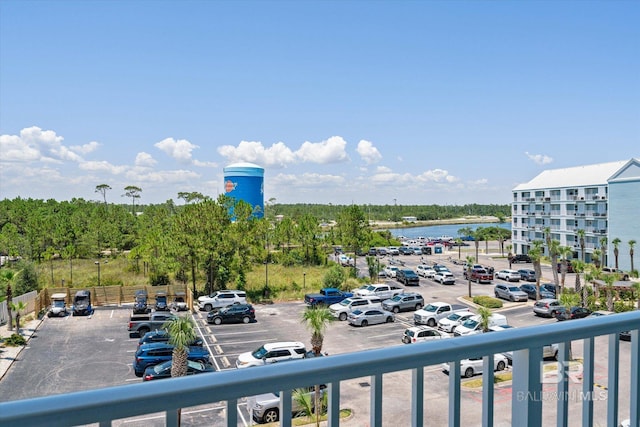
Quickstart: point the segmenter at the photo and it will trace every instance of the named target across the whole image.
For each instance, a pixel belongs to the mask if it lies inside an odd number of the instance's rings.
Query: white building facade
[[[526,254],[535,240],[545,241],[545,229],[549,229],[552,239],[574,249],[573,258],[584,258],[587,263],[592,261],[594,250],[599,249],[605,254],[605,265],[615,268],[614,246],[611,242],[616,238],[620,240],[618,247],[618,268],[627,271],[631,270],[630,241],[640,242],[640,162],[637,158],[630,160],[544,171],[530,181],[516,186],[513,190],[512,213],[512,242],[514,254]],[[581,254],[580,236],[584,232],[585,254]],[[639,269],[640,260],[634,260],[634,269]],[[548,247],[543,249],[548,256]]]

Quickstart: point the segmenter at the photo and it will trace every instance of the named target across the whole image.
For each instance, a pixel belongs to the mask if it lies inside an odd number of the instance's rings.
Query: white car
[[[259,366],[291,359],[302,359],[306,357],[307,352],[303,343],[299,342],[278,342],[274,343],[267,343],[252,352],[241,353],[238,357],[236,364],[236,368],[246,368],[255,366]]]
[[[451,272],[447,271],[442,271],[437,273],[433,276],[433,280],[442,284],[451,285],[455,284],[455,278],[453,274]]]
[[[460,371],[462,377],[470,378],[477,374],[482,374],[483,366],[483,357],[476,357],[478,358],[465,359],[460,361]],[[494,359],[494,371],[503,371],[508,365],[508,359],[502,354],[494,354],[493,361]],[[449,373],[450,368],[448,363],[442,363],[443,371]]]
[[[438,323],[438,329],[442,330],[449,333],[453,333],[455,328],[473,316],[474,316],[474,313],[466,311],[468,312],[458,312],[452,313],[448,316],[439,320]]]
[[[416,272],[419,276],[427,278],[431,278],[435,274],[435,270],[431,267],[427,265],[421,264],[416,267]]]
[[[405,344],[434,340],[437,340],[446,338],[450,338],[450,335],[442,331],[430,327],[426,327],[411,327],[406,329],[403,334],[402,341]]]
[[[498,271],[496,274],[496,278],[499,279],[511,282],[511,281],[518,282],[520,281],[521,277],[520,273],[518,271],[514,270],[506,269],[505,269]]]
[[[399,269],[398,267],[392,266],[386,266],[384,270],[386,274],[386,277],[390,278],[394,278],[396,277],[396,273]]]

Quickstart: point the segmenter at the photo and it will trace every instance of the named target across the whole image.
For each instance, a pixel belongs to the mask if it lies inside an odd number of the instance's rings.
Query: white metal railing
[[[587,396],[592,395],[594,387],[594,341],[597,336],[608,335],[608,389],[606,425],[618,426],[618,399],[629,398],[631,426],[639,426],[640,395],[639,391],[640,311],[532,327],[508,329],[500,332],[336,355],[299,362],[275,364],[258,368],[223,371],[218,373],[147,383],[142,383],[18,401],[0,403],[0,425],[41,426],[62,426],[98,423],[102,426],[109,426],[113,420],[160,412],[164,413],[167,427],[178,426],[178,409],[221,401],[226,402],[226,425],[235,427],[238,423],[238,400],[247,396],[248,389],[252,395],[281,390],[281,426],[291,427],[291,390],[311,384],[328,384],[328,426],[339,426],[340,390],[341,382],[350,379],[370,376],[371,385],[369,426],[382,427],[382,380],[385,373],[410,370],[412,374],[410,389],[410,422],[412,426],[422,427],[424,402],[427,398],[424,388],[424,367],[449,362],[449,426],[461,426],[460,395],[460,360],[472,357],[484,357],[482,412],[482,425],[492,426],[493,418],[493,354],[513,351],[512,413],[511,424],[515,426],[542,427],[542,402],[535,397],[542,395],[541,373],[542,347],[550,343],[559,343],[559,360],[568,360],[570,341],[582,340],[584,345],[583,378],[582,392]],[[631,330],[630,392],[627,397],[618,394],[619,350],[618,332]],[[557,402],[557,426],[580,425],[577,421],[569,422],[568,402],[566,397]],[[593,400],[584,398],[581,409],[583,426],[594,425]],[[557,396],[567,396],[568,381],[559,381]],[[565,375],[567,367],[559,362],[558,376]]]

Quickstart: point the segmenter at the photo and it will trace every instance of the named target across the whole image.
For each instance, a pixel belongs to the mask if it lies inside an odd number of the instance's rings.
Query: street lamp
[[[96,266],[97,264],[98,274],[98,288],[100,285],[100,263],[99,261],[95,261]]]
[[[303,289],[306,288],[306,272],[303,272]]]

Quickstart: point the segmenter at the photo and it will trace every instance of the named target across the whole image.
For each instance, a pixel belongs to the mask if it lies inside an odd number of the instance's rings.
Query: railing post
[[[280,392],[280,412],[279,416],[280,420],[280,427],[292,427],[292,390],[286,390]]]
[[[583,339],[583,383],[582,390],[584,396],[593,396],[594,382],[594,337]],[[585,427],[589,427],[593,425],[593,399],[585,399],[582,403],[582,425]]]
[[[615,333],[608,336],[608,372],[607,395],[607,425],[612,426],[618,426],[618,393],[619,371],[619,333]]]
[[[339,426],[340,414],[340,382],[336,381],[331,383],[327,385],[327,389],[328,397],[327,399],[328,409],[327,419],[329,427],[335,427]]]
[[[493,426],[494,392],[494,355],[488,355],[483,357],[483,378],[482,401],[482,427],[489,427]]]
[[[569,387],[568,378],[569,380],[568,372],[570,369],[571,358],[570,351],[571,342],[563,342],[558,344],[557,363],[557,377],[559,380],[557,384],[557,427],[564,427],[568,426],[568,405],[569,397],[568,393]]]
[[[542,347],[532,348],[514,351],[513,356],[513,370],[512,409],[512,426],[521,427],[541,427],[542,423],[542,398],[541,375]]]
[[[449,363],[449,427],[460,427],[460,407],[461,389],[460,382],[461,378],[460,361],[458,360]]]
[[[631,375],[630,386],[630,425],[640,425],[640,415],[639,411],[640,405],[640,370],[639,366],[640,362],[640,335],[639,330],[630,330],[631,356],[631,367],[630,371]]]
[[[227,426],[231,426],[236,427],[238,424],[238,416],[237,399],[230,399],[226,401],[227,421]]]
[[[370,417],[370,427],[382,427],[382,393],[383,395],[382,386],[382,374],[376,374],[371,376]]]
[[[412,370],[412,379],[411,402],[411,427],[423,427],[424,409],[424,368],[420,367]]]

